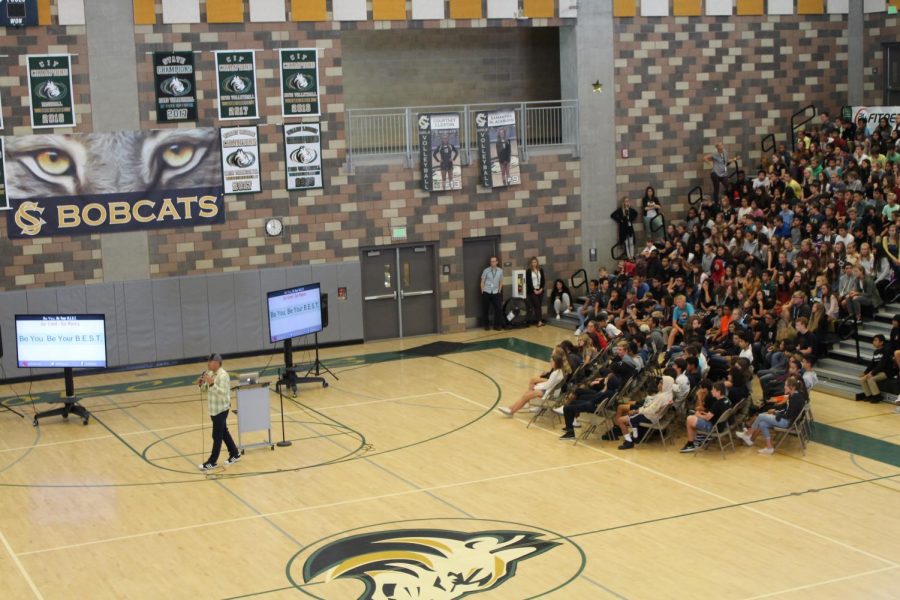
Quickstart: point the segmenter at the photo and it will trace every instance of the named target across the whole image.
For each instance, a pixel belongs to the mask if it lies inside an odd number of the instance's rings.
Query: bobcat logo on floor
[[[353,578],[364,582],[365,591],[357,600],[425,599],[434,600],[452,600],[498,588],[515,575],[518,564],[560,546],[559,542],[541,539],[546,534],[519,530],[491,530],[464,532],[441,529],[402,529],[366,533],[339,539],[319,548],[307,558],[303,566],[303,578],[306,584],[319,582],[325,584],[343,578]]]

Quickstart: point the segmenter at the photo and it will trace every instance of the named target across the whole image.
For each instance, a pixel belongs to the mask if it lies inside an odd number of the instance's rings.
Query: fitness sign
[[[218,130],[211,128],[191,130],[173,129],[151,131],[58,135],[24,136],[5,139],[6,186],[10,210],[5,211],[9,238],[32,238],[217,224],[225,221],[224,199]]]

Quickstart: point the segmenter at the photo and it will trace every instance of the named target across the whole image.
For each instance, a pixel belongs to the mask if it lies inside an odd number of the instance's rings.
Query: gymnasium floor
[[[28,420],[0,411],[0,577],[3,598],[335,598],[450,599],[476,593],[479,598],[653,599],[662,598],[897,598],[900,587],[900,419],[887,404],[856,403],[815,393],[816,439],[804,457],[793,438],[771,458],[741,446],[724,461],[717,451],[690,457],[654,442],[626,453],[601,440],[578,446],[558,441],[560,423],[549,418],[526,430],[527,413],[508,421],[493,408],[510,403],[541,368],[562,331],[552,327],[499,334],[471,332],[324,350],[322,359],[341,377],[327,388],[305,386],[296,402],[285,402],[288,448],[250,450],[239,463],[207,477],[196,469],[209,445],[209,424],[194,381],[200,364],[76,378],[76,386],[94,416],[86,428],[76,419],[49,418],[36,428]],[[264,368],[269,357],[225,361],[231,374]],[[438,341],[461,343],[437,348],[456,352],[426,357],[403,351]],[[34,383],[32,394],[58,394],[62,381]],[[0,393],[5,403],[19,403],[6,385]],[[273,422],[278,416],[278,395],[272,394]],[[25,396],[30,386],[17,383],[14,391]]]

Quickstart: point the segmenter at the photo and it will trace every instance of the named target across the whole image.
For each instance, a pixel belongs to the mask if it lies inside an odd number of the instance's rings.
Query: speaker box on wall
[[[328,308],[328,294],[321,294],[321,302],[320,302],[322,317],[322,324],[323,328],[327,327],[329,323]],[[2,356],[2,352],[0,352],[0,356]]]

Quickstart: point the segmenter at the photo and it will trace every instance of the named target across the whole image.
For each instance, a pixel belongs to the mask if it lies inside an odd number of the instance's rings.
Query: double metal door
[[[366,340],[372,340],[428,334],[437,332],[438,316],[437,308],[436,269],[433,245],[420,245],[363,250],[361,259],[362,275],[364,334]]]

